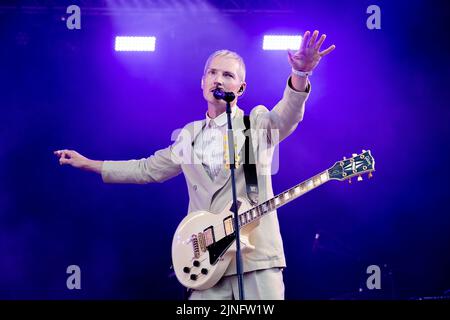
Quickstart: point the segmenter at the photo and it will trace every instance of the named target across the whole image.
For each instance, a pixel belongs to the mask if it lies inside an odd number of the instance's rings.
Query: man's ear
[[[243,82],[241,85],[241,86],[238,91],[240,97],[242,94],[243,94],[246,88],[246,82]]]

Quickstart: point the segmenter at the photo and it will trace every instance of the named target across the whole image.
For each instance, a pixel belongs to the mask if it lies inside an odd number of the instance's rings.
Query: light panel
[[[156,43],[156,37],[152,36],[116,36],[115,41],[115,51],[155,51]]]
[[[302,39],[302,36],[298,35],[265,35],[263,41],[263,50],[289,50],[287,49],[295,50],[299,50]]]

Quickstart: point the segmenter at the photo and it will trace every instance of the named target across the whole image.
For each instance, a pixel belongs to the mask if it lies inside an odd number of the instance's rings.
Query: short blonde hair
[[[218,50],[211,54],[208,58],[205,65],[204,70],[204,75],[206,75],[207,71],[212,60],[216,57],[227,57],[232,58],[237,60],[239,64],[238,75],[239,76],[241,81],[245,81],[246,70],[244,61],[242,57],[238,54],[235,52],[227,50]]]

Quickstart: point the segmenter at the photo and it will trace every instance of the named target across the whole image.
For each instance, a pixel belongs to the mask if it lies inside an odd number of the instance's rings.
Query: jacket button
[[[197,185],[193,185],[194,192],[195,191],[197,191]]]

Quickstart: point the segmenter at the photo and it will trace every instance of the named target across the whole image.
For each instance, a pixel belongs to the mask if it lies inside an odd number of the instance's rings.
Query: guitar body
[[[230,202],[221,213],[215,214],[205,211],[199,211],[188,214],[180,223],[174,235],[172,246],[172,260],[175,273],[180,283],[186,287],[198,290],[205,290],[215,285],[225,273],[231,261],[235,255],[236,249],[232,203]],[[375,169],[375,161],[369,150],[365,150],[360,154],[353,154],[352,158],[342,160],[337,162],[330,168],[260,204],[255,207],[251,206],[248,200],[238,197],[238,216],[242,254],[244,255],[256,248],[249,242],[249,236],[252,230],[258,226],[261,217],[272,212],[283,205],[314,189],[330,180],[344,181],[358,175],[358,181],[362,180],[362,173],[369,173],[369,179]]]
[[[172,257],[173,267],[178,280],[184,287],[200,290],[205,290],[215,285],[224,274],[236,252],[236,247],[233,224],[232,202],[230,202],[221,213],[215,214],[205,211],[199,211],[188,214],[181,222],[177,228],[174,235],[172,245]],[[249,233],[259,224],[259,220],[240,228],[241,252],[244,254],[254,249],[249,240]],[[250,204],[246,199],[238,198],[238,214],[251,208]]]

